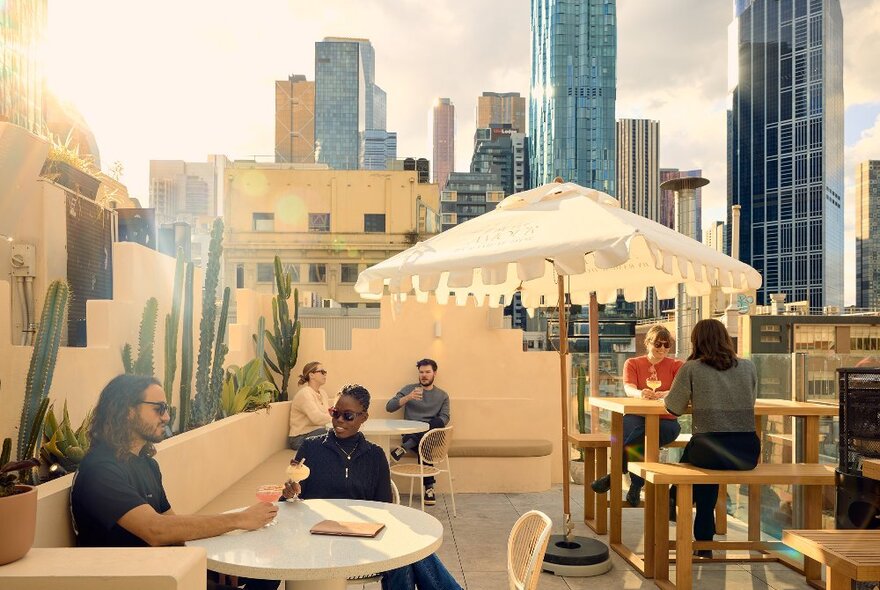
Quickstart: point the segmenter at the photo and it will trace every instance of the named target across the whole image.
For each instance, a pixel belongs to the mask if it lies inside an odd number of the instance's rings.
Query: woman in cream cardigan
[[[303,371],[298,380],[298,385],[303,386],[294,395],[290,413],[290,423],[288,444],[291,449],[297,450],[307,437],[325,434],[330,425],[330,419],[329,410],[333,403],[323,387],[325,385],[327,372],[320,362],[309,362],[303,367]]]

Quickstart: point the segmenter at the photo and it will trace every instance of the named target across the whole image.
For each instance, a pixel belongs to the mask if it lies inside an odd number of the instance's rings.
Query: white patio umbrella
[[[365,298],[380,298],[387,288],[392,297],[402,301],[411,293],[424,303],[432,293],[441,304],[451,298],[463,305],[471,294],[479,305],[497,306],[509,303],[514,292],[520,291],[523,305],[531,310],[558,298],[560,326],[560,361],[562,412],[563,489],[566,536],[571,535],[570,515],[568,441],[567,325],[565,315],[565,281],[571,304],[588,304],[594,291],[599,302],[614,302],[620,289],[628,301],[644,300],[647,287],[654,287],[659,298],[673,298],[682,283],[691,297],[708,294],[714,285],[729,293],[757,289],[762,282],[759,273],[749,266],[658,223],[620,208],[619,202],[607,194],[572,183],[556,182],[509,196],[498,205],[495,210],[460,224],[361,272],[354,288]],[[598,355],[595,337],[590,336],[591,357]],[[591,379],[591,396],[598,392],[597,379]],[[590,313],[591,326],[596,326],[596,313]],[[591,372],[594,376],[595,364],[591,358]]]

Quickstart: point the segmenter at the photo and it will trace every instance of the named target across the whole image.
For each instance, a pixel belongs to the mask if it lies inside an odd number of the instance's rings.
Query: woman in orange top
[[[668,392],[676,375],[683,362],[669,356],[674,340],[670,332],[663,326],[655,325],[647,333],[645,339],[647,355],[630,358],[625,362],[623,372],[624,389],[627,396],[649,399],[663,399]],[[623,471],[627,472],[628,460],[643,461],[645,429],[645,417],[635,415],[625,415],[623,421],[624,450],[623,455]],[[680,426],[675,416],[668,414],[660,417],[659,443],[662,447],[675,440],[681,431]],[[626,496],[627,502],[633,506],[638,506],[644,481],[640,476],[630,473],[631,486]],[[605,493],[610,489],[611,479],[609,474],[592,482],[591,487],[596,493]]]

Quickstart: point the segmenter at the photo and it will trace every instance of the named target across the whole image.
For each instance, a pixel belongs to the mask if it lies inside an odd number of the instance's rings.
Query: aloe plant
[[[58,464],[67,472],[74,472],[89,449],[88,427],[91,420],[91,412],[86,416],[78,428],[74,431],[71,425],[66,402],[65,400],[62,415],[62,419],[60,423],[54,413],[54,409],[51,405],[47,412],[43,430],[43,441],[40,450],[40,457],[46,465]]]
[[[194,303],[193,296],[194,270],[192,263],[187,263],[185,274],[183,319],[182,325],[181,362],[181,375],[178,410],[178,432],[184,432],[188,426],[192,388],[193,360],[193,307]]]
[[[278,399],[285,402],[288,398],[288,386],[291,372],[297,362],[301,325],[298,319],[298,290],[293,291],[294,314],[291,319],[288,303],[291,295],[291,274],[284,271],[279,257],[275,255],[274,262],[275,277],[277,292],[272,302],[274,328],[274,332],[265,331],[265,335],[271,346],[275,357],[274,362],[267,352],[264,356],[266,363],[273,371],[281,376],[281,385],[278,389]]]
[[[192,427],[204,425],[216,418],[218,410],[222,372],[222,358],[217,359],[217,353],[223,351],[222,336],[225,332],[225,316],[221,314],[221,324],[218,335],[216,293],[219,282],[220,258],[222,254],[223,224],[222,219],[216,218],[213,225],[205,274],[205,283],[203,292],[198,361],[196,376],[196,394],[189,423]],[[212,366],[212,359],[221,361],[219,377],[215,377],[216,366]],[[216,389],[212,386],[217,385]]]
[[[232,366],[226,371],[226,378],[223,384],[221,400],[221,411],[224,418],[241,412],[253,411],[264,408],[268,408],[277,392],[274,382],[269,379],[264,360],[265,349],[264,344],[265,318],[261,316],[258,321],[257,334],[253,334],[256,350],[256,357],[242,367]]]
[[[19,428],[17,455],[21,462],[35,457],[37,442],[41,435],[43,420],[49,404],[48,396],[51,385],[69,297],[69,286],[65,281],[57,280],[52,282],[48,288],[34,345],[27,377],[24,403]],[[32,483],[35,479],[33,469],[21,473],[20,478],[26,483]]]
[[[126,342],[122,352],[122,360],[125,373],[152,377],[154,373],[154,351],[155,335],[158,311],[158,299],[150,297],[145,304],[139,329],[138,354],[136,361],[132,357],[132,346]]]

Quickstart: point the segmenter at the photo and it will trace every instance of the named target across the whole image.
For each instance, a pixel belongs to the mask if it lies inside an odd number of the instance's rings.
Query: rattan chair
[[[448,453],[452,438],[452,425],[444,428],[432,429],[425,433],[420,442],[418,448],[420,460],[418,464],[397,464],[390,467],[392,475],[411,478],[410,493],[410,506],[412,506],[413,492],[413,487],[416,479],[422,480],[426,477],[447,473],[449,486],[449,494],[452,502],[453,514],[457,516],[455,504],[450,463]],[[424,510],[424,495],[420,493],[421,501],[421,509]],[[445,463],[445,468],[441,469],[436,466],[441,463]]]
[[[542,512],[533,510],[524,514],[517,520],[512,529],[508,540],[507,565],[509,584],[509,590],[534,590],[537,586],[541,571],[541,566],[548,543],[552,525],[550,518]]]

